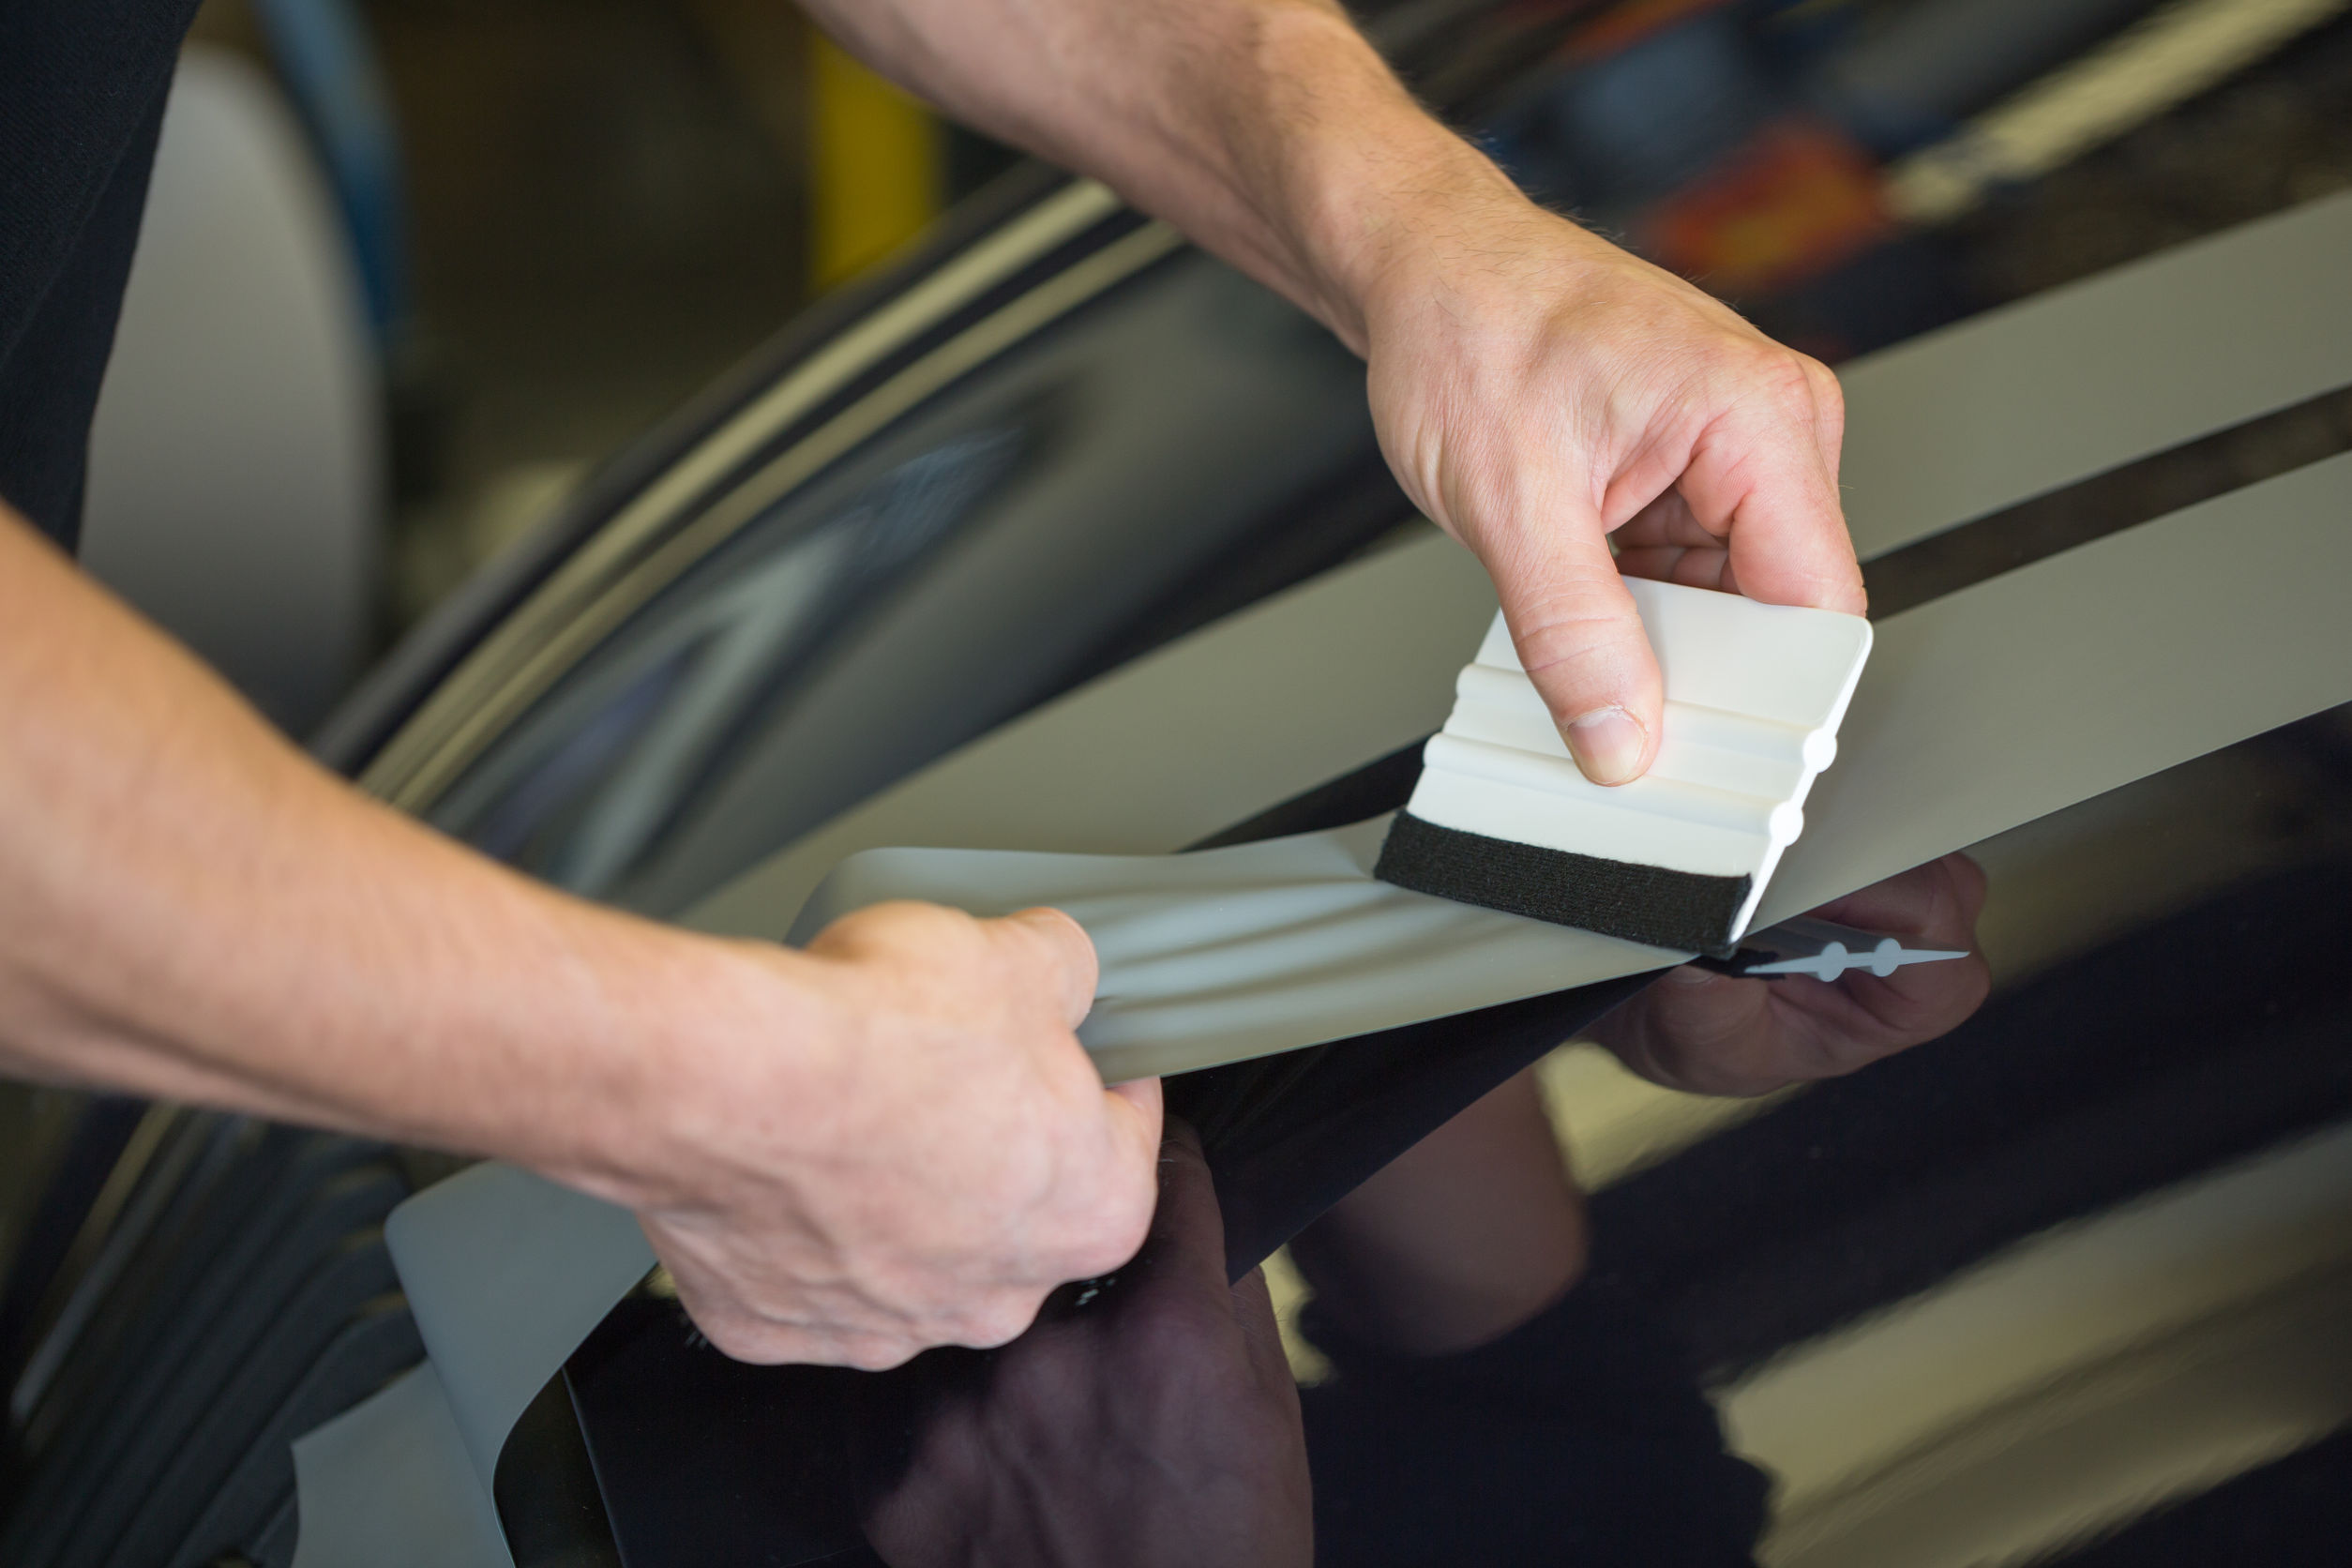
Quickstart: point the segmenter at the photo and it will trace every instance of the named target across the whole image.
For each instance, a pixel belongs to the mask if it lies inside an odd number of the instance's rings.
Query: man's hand
[[[1906,945],[1971,950],[1967,958],[1907,966],[1886,978],[1852,971],[1833,983],[1798,976],[1774,980],[1734,978],[1689,967],[1674,970],[1603,1019],[1593,1034],[1634,1071],[1666,1087],[1705,1094],[1743,1096],[1847,1073],[1949,1032],[1973,1013],[1990,992],[1990,971],[1975,948],[1975,923],[1987,891],[1984,874],[1968,856],[1953,853],[1815,911],[1823,918],[1900,937]]]
[[[1765,601],[1860,612],[1862,588],[1836,496],[1843,405],[1830,371],[1762,335],[1703,293],[1530,203],[1491,161],[1416,105],[1334,0],[1206,0],[1142,7],[1126,0],[807,0],[818,18],[881,68],[972,124],[1106,182],[1320,318],[1369,362],[1372,408],[1386,455],[1414,502],[1477,553],[1494,580],[1520,656],[1588,776],[1621,784],[1647,769],[1659,739],[1662,679],[1619,571],[1740,591]]]
[[[741,1360],[891,1366],[933,1345],[997,1346],[1021,1334],[1053,1287],[1117,1268],[1134,1254],[1151,1219],[1161,1111],[1157,1079],[1106,1090],[1072,1031],[1090,1007],[1097,970],[1092,945],[1072,919],[1048,909],[985,922],[936,906],[900,903],[862,910],[829,926],[801,957],[775,954],[792,983],[794,1018],[681,1079],[668,1097],[671,1189],[641,1209],[641,1219],[696,1321],[719,1348]]]
[[[1760,600],[1861,612],[1863,590],[1836,496],[1844,407],[1836,380],[1821,364],[1770,340],[1702,292],[1535,207],[1485,170],[1470,167],[1458,182],[1407,218],[1412,238],[1391,235],[1365,308],[1372,407],[1387,458],[1415,503],[1479,556],[1495,580],[1518,654],[1586,776],[1605,785],[1630,781],[1648,768],[1660,739],[1663,680],[1620,572],[1746,594]]]
[[[877,910],[838,925],[807,956],[713,942],[592,909],[526,882],[351,794],[271,735],[235,698],[0,515],[0,1061],[23,1070],[506,1156],[637,1208],[704,1326],[735,1354],[888,1364],[934,1341],[998,1342],[1018,1332],[1052,1284],[1115,1265],[1143,1234],[1157,1091],[1103,1092],[1071,1033],[1093,977],[1081,936],[1048,915],[980,924],[941,911]],[[1766,341],[1699,294],[1529,204],[1487,160],[1416,106],[1333,0],[810,0],[864,53],[978,126],[1095,174],[1313,312],[1367,358],[1380,436],[1407,488],[1486,563],[1528,666],[1590,774],[1618,782],[1645,765],[1658,732],[1659,679],[1604,543],[1620,529],[1627,568],[1839,610],[1862,603],[1833,498],[1839,413],[1826,372]],[[1841,1003],[1701,987],[1639,1006],[1627,1039],[1661,1071],[1754,1087],[1850,1064],[1817,1014]],[[1862,1054],[1916,1033],[1890,1001],[1952,979],[1849,982]],[[1726,1063],[1700,1037],[1761,1015],[1778,1048]]]
[[[1090,1004],[1096,971],[1091,942],[1068,917],[1043,910],[991,922],[928,906],[881,906],[836,923],[806,952],[691,934],[580,901],[521,877],[350,791],[272,732],[212,675],[122,608],[0,509],[0,1071],[83,1082],[508,1159],[636,1210],[703,1327],[721,1347],[747,1359],[894,1364],[934,1343],[997,1344],[1020,1332],[1052,1287],[1118,1266],[1141,1243],[1153,1207],[1160,1106],[1155,1081],[1106,1091],[1072,1031]]]
[[[1113,1278],[1053,1304],[1033,1331],[980,1365],[954,1363],[941,1372],[952,1381],[925,1406],[908,1443],[905,1466],[865,1508],[865,1527],[877,1551],[899,1568],[1000,1561],[1033,1568],[1304,1568],[1312,1560],[1312,1500],[1301,1409],[1261,1272],[1228,1286],[1221,1216],[1197,1137],[1177,1123],[1160,1154],[1160,1200],[1145,1250]]]

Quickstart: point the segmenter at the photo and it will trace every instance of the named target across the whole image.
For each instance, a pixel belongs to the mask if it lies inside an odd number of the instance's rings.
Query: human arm
[[[811,0],[818,19],[872,63],[970,123],[1105,181],[1315,314],[1368,361],[1371,403],[1385,453],[1415,504],[1476,552],[1494,578],[1521,657],[1587,773],[1618,783],[1646,769],[1660,734],[1662,681],[1619,571],[1740,591],[1764,600],[1860,611],[1862,590],[1835,495],[1843,410],[1834,378],[1819,364],[1770,341],[1714,299],[1527,201],[1492,162],[1418,107],[1333,0],[1206,0],[1172,7],[1123,0]]]
[[[277,736],[225,686],[0,508],[0,1068],[507,1158],[635,1209],[702,1326],[722,1348],[749,1358],[891,1363],[934,1342],[996,1343],[1018,1333],[1053,1285],[1116,1266],[1139,1242],[1151,1213],[1157,1087],[1105,1092],[1071,1030],[1093,992],[1092,947],[1067,918],[1046,911],[989,923],[923,906],[888,906],[840,921],[806,952],[694,936],[582,902],[513,873],[349,790]]]

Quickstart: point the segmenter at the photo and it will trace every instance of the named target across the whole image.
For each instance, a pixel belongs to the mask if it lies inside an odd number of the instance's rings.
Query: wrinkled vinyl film
[[[1102,965],[1095,1003],[1078,1034],[1108,1081],[1183,1072],[1367,1033],[1669,966],[1689,955],[1610,939],[1396,888],[1371,876],[1386,817],[1334,831],[1177,856],[1104,856],[972,851],[882,849],[853,856],[819,888],[786,940],[803,943],[837,914],[893,898],[919,898],[989,916],[1048,904],[1070,913],[1090,934]]]

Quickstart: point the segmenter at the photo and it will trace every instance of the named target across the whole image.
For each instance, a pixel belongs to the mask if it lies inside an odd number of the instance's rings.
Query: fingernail
[[[1605,785],[1618,785],[1634,779],[1640,766],[1647,738],[1643,726],[1622,707],[1612,705],[1588,713],[1571,722],[1565,732],[1569,746],[1581,771],[1591,781]]]

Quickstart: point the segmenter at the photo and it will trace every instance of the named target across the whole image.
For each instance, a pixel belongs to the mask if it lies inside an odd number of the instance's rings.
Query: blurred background
[[[850,60],[781,0],[211,0],[197,24],[97,443],[88,560],[237,680],[284,726],[306,732],[370,659],[613,452],[825,293],[898,253],[945,209],[1017,162],[1016,154],[936,117]],[[1465,116],[1531,192],[1727,297],[1771,330],[1832,362],[2352,183],[2352,21],[2340,0],[1410,0],[1361,8],[1384,45],[1417,52],[1452,27],[1479,38],[1434,68],[1474,80],[1498,51],[1537,51],[1550,65]],[[240,165],[260,170],[238,202],[220,195]],[[1419,83],[1435,99],[1464,102],[1458,83]]]

